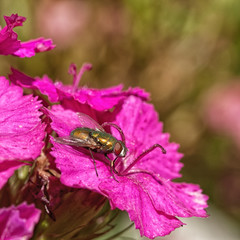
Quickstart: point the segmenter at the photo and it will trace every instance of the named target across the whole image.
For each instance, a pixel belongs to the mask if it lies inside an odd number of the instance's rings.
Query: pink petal
[[[202,194],[202,191],[198,185],[183,183],[174,183],[168,180],[159,177],[161,184],[151,177],[142,175],[142,179],[145,179],[141,183],[141,187],[144,192],[147,193],[151,200],[154,207],[157,211],[160,211],[172,216],[185,217],[190,217],[194,216],[199,217],[207,217],[206,211],[204,210],[207,206],[206,202],[208,198],[207,196]],[[136,176],[132,175],[132,179],[136,180]],[[137,177],[140,178],[141,174]]]
[[[36,209],[33,204],[28,206],[25,202],[20,205],[15,207],[15,206],[0,209],[0,239],[9,239],[13,240],[22,239],[30,239],[33,233],[34,227],[39,220],[40,216],[40,210]]]
[[[79,151],[75,150],[69,146],[56,143],[52,138],[52,142],[54,146],[51,153],[56,159],[56,163],[57,167],[61,170],[61,182],[67,186],[73,186],[79,188],[86,188],[102,193],[97,187],[99,183],[103,180],[107,178],[111,179],[110,169],[102,162],[96,160],[96,166],[99,177],[97,177],[94,166],[93,161],[88,151]]]
[[[42,94],[47,95],[49,99],[51,102],[55,102],[59,101],[59,97],[55,86],[51,79],[46,76],[45,74],[42,78],[33,78],[13,68],[11,68],[12,74],[9,75],[9,79],[15,84],[24,88],[33,89],[33,90],[38,89]]]
[[[137,88],[129,88],[128,90],[124,91],[122,90],[123,86],[122,85],[118,85],[118,86],[105,89],[97,90],[99,89],[81,88],[79,89],[74,96],[74,99],[78,101],[83,104],[87,104],[91,107],[99,111],[103,111],[109,109],[110,109],[115,106],[123,99],[131,95],[136,96],[140,98],[145,101],[149,99],[149,94],[144,91],[143,89]]]
[[[4,18],[8,28],[11,29],[17,26],[21,26],[24,24],[22,23],[26,21],[26,18],[24,17],[18,16],[18,14],[12,14],[10,17],[6,16],[4,16]]]
[[[25,87],[31,89],[38,89],[42,94],[47,95],[51,102],[60,102],[64,106],[68,106],[69,100],[71,100],[72,109],[74,110],[73,99],[79,104],[83,104],[87,105],[96,110],[100,111],[104,111],[112,108],[118,104],[122,100],[129,96],[133,96],[138,97],[145,101],[149,99],[149,94],[142,89],[138,88],[130,88],[126,91],[122,90],[123,86],[122,84],[113,87],[102,89],[95,89],[84,87],[80,88],[76,88],[76,86],[64,86],[61,82],[57,82],[53,83],[51,79],[46,76],[42,78],[37,77],[35,78],[30,77],[22,73],[17,70],[12,68],[12,74],[9,75],[10,80],[21,87]],[[85,70],[89,68],[88,64],[84,69]]]
[[[35,53],[42,52],[50,50],[56,46],[53,44],[51,39],[46,39],[46,40],[42,38],[31,40],[26,42],[22,42],[18,40],[17,39],[18,35],[13,30],[15,27],[24,25],[23,24],[23,22],[27,19],[24,17],[18,16],[18,14],[12,14],[10,17],[6,16],[4,17],[7,25],[1,30],[0,31],[0,54],[4,55],[8,55],[11,54],[20,57],[31,57],[35,55]]]
[[[6,16],[4,17],[7,25],[1,30],[0,31],[0,54],[5,55],[13,54],[14,52],[20,48],[20,42],[21,41],[17,40],[17,35],[13,30],[14,27],[18,26],[22,26],[23,22],[27,19],[16,14],[12,14],[10,17]]]
[[[112,208],[118,208],[127,211],[131,220],[134,221],[136,228],[140,230],[140,234],[152,239],[158,236],[164,236],[168,234],[176,228],[180,227],[184,224],[174,216],[167,215],[164,211],[156,211],[149,197],[143,190],[141,186],[141,182],[145,179],[140,179],[138,184],[137,180],[133,181],[128,178],[126,178],[119,183],[107,181],[101,183],[99,187],[103,193],[107,194]]]
[[[25,165],[19,161],[10,161],[6,160],[8,161],[0,161],[0,190],[2,187],[8,180],[13,174],[15,170],[16,170],[22,166]]]
[[[48,51],[54,48],[55,48],[55,46],[52,41],[51,39],[37,38],[39,39],[30,40],[26,42],[22,42],[21,45],[21,46],[18,50],[13,53],[13,55],[23,58],[24,57],[30,57],[35,56],[36,53]]]
[[[4,184],[6,179],[11,176],[14,170],[22,165],[22,163],[17,164],[15,160],[30,160],[35,158],[40,155],[41,150],[44,144],[43,139],[45,134],[44,131],[45,126],[41,122],[40,116],[42,113],[38,110],[41,106],[40,102],[35,98],[30,95],[24,96],[21,88],[14,85],[10,85],[7,79],[3,77],[0,77],[0,169],[2,170],[0,174],[2,179],[0,186]]]

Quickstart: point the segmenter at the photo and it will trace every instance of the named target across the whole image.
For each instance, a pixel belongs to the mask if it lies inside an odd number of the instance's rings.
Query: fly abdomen
[[[76,139],[76,145],[74,146],[80,146],[85,148],[89,148],[96,151],[101,148],[101,145],[92,138],[91,133],[93,130],[89,128],[77,128],[71,132],[70,136]]]
[[[77,128],[71,132],[71,136],[79,139],[85,140],[87,141],[89,139],[90,135],[89,135],[91,131],[91,129],[87,128]]]

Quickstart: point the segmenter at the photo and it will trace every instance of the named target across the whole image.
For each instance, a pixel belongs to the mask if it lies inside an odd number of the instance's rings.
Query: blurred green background
[[[222,211],[237,223],[240,224],[240,160],[238,143],[231,137],[231,133],[221,131],[221,126],[217,131],[210,127],[208,117],[208,100],[212,89],[219,85],[239,84],[240,62],[240,1],[234,0],[204,0],[200,1],[182,0],[169,1],[157,0],[101,0],[91,0],[87,1],[77,0],[0,0],[0,26],[6,26],[2,15],[10,15],[16,13],[27,18],[24,27],[15,28],[21,40],[26,40],[42,36],[46,38],[52,38],[57,47],[50,52],[38,54],[34,57],[29,59],[22,59],[11,56],[0,56],[0,75],[7,75],[10,71],[10,65],[32,76],[41,76],[45,74],[54,79],[70,84],[73,79],[67,74],[70,63],[76,63],[79,68],[83,62],[89,62],[93,64],[93,71],[84,74],[81,84],[93,87],[101,88],[123,83],[126,88],[130,86],[140,86],[151,93],[151,101],[159,113],[160,120],[164,122],[164,131],[171,133],[171,141],[180,143],[180,150],[185,155],[182,161],[185,165],[182,171],[183,177],[179,180],[200,184],[206,194],[210,196],[209,203]],[[229,123],[234,127],[240,116],[236,114],[234,123]],[[233,105],[240,108],[240,101],[234,101]],[[224,96],[221,96],[219,101],[224,101]]]

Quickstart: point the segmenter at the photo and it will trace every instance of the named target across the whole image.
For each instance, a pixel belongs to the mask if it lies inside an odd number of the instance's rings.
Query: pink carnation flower
[[[29,205],[25,204],[27,203],[22,203],[21,205],[17,206],[13,206],[6,208],[4,208],[0,209],[0,239],[12,240],[25,239],[30,239],[33,233],[34,228],[40,217],[40,213],[41,211],[35,208],[33,204]]]
[[[23,96],[23,91],[20,87],[13,85],[9,85],[9,81],[4,77],[0,77],[0,170],[0,188],[3,186],[16,169],[17,169],[24,164],[18,160],[31,160],[40,155],[42,148],[44,144],[43,139],[45,134],[44,131],[45,126],[41,122],[39,108],[42,106],[36,97],[30,95],[26,96]]]
[[[179,161],[183,154],[177,153],[178,145],[174,143],[169,143],[169,135],[162,132],[162,123],[158,122],[158,117],[152,105],[145,102],[139,97],[133,96],[126,97],[123,102],[119,103],[113,111],[106,112],[101,112],[78,107],[78,110],[94,118],[100,124],[107,121],[117,124],[122,130],[125,135],[128,152],[127,156],[117,163],[115,176],[116,180],[114,180],[110,171],[110,166],[105,161],[104,155],[100,153],[94,155],[98,177],[96,174],[92,158],[90,154],[82,148],[76,149],[70,146],[61,144],[56,142],[52,139],[53,147],[51,154],[56,158],[55,162],[61,173],[61,182],[67,186],[77,188],[85,188],[100,193],[109,199],[112,209],[117,208],[127,211],[131,220],[134,221],[141,234],[151,239],[159,236],[163,236],[168,234],[176,228],[185,224],[176,217],[208,217],[204,209],[207,207],[207,196],[203,195],[198,185],[183,183],[176,183],[172,182],[173,179],[181,176],[179,173],[182,165]],[[80,126],[78,114],[74,111],[65,109],[59,105],[54,105],[51,110],[46,110],[52,121],[51,125],[53,130],[61,137],[70,135],[71,131]],[[163,154],[160,148],[155,149],[133,165],[133,162],[142,152],[156,143],[160,144],[166,149],[167,153]],[[114,129],[111,133],[119,139],[119,135]]]
[[[0,29],[0,54],[3,55],[14,55],[20,57],[31,57],[35,55],[35,53],[47,51],[53,49],[55,46],[50,39],[46,39],[46,40],[42,38],[31,40],[26,42],[22,42],[19,40],[17,40],[17,33],[15,33],[12,29],[18,26],[22,26],[24,21],[27,19],[24,17],[19,16],[16,14],[12,14],[10,17],[6,16],[4,18],[7,24],[4,28]]]
[[[96,120],[99,124],[110,122],[119,126],[124,134],[128,151],[126,157],[118,159],[115,166],[115,173],[111,173],[109,162],[102,153],[93,153],[96,161],[96,170],[93,163],[93,159],[88,150],[82,147],[77,148],[57,142],[51,137],[53,147],[51,153],[55,158],[56,167],[61,171],[61,182],[68,187],[91,190],[108,198],[112,209],[117,208],[127,211],[131,220],[134,221],[141,234],[149,238],[167,235],[176,228],[185,224],[176,217],[208,217],[204,209],[207,207],[207,196],[203,195],[199,185],[183,183],[176,183],[172,180],[181,176],[179,172],[183,164],[179,162],[182,156],[178,151],[178,145],[174,143],[169,143],[169,135],[162,131],[162,123],[158,121],[158,116],[152,105],[146,102],[150,95],[140,88],[133,88],[123,91],[121,86],[98,90],[85,87],[77,87],[84,71],[91,69],[91,65],[85,63],[77,75],[75,64],[70,66],[70,73],[74,76],[73,86],[65,86],[60,82],[53,83],[46,75],[42,79],[30,77],[14,69],[9,77],[17,85],[31,89],[36,89],[48,96],[50,102],[60,102],[60,105],[53,105],[51,110],[45,108],[44,113],[51,119],[51,128],[61,137],[68,137],[72,131],[78,127],[87,127],[94,128],[93,122],[87,119],[84,124],[80,123],[78,112],[84,113]],[[158,147],[141,158],[137,157],[156,143],[162,145],[167,152],[165,155]],[[118,139],[122,136],[117,130],[108,126],[106,130]],[[110,159],[115,158],[114,154],[109,154]],[[46,103],[47,107],[52,103]]]
[[[67,86],[64,85],[60,82],[54,82],[46,75],[41,78],[38,77],[34,78],[28,76],[22,73],[17,70],[12,68],[12,73],[9,77],[11,81],[20,86],[25,88],[34,89],[38,89],[42,94],[47,95],[51,102],[60,102],[64,107],[78,108],[79,104],[84,105],[95,109],[99,111],[102,111],[110,109],[116,105],[122,100],[130,95],[134,95],[139,97],[144,100],[149,100],[149,94],[142,89],[138,88],[130,88],[123,92],[123,84],[114,87],[103,89],[93,89],[85,87],[78,87],[78,85],[82,76],[85,71],[89,71],[92,67],[91,64],[84,64],[77,75],[76,66],[72,64],[69,71],[73,76],[73,85]]]

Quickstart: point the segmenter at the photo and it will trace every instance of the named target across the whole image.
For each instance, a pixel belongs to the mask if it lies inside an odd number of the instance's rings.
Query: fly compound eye
[[[114,147],[114,151],[115,155],[119,156],[121,153],[123,149],[123,147],[121,143],[119,142],[117,142]]]

